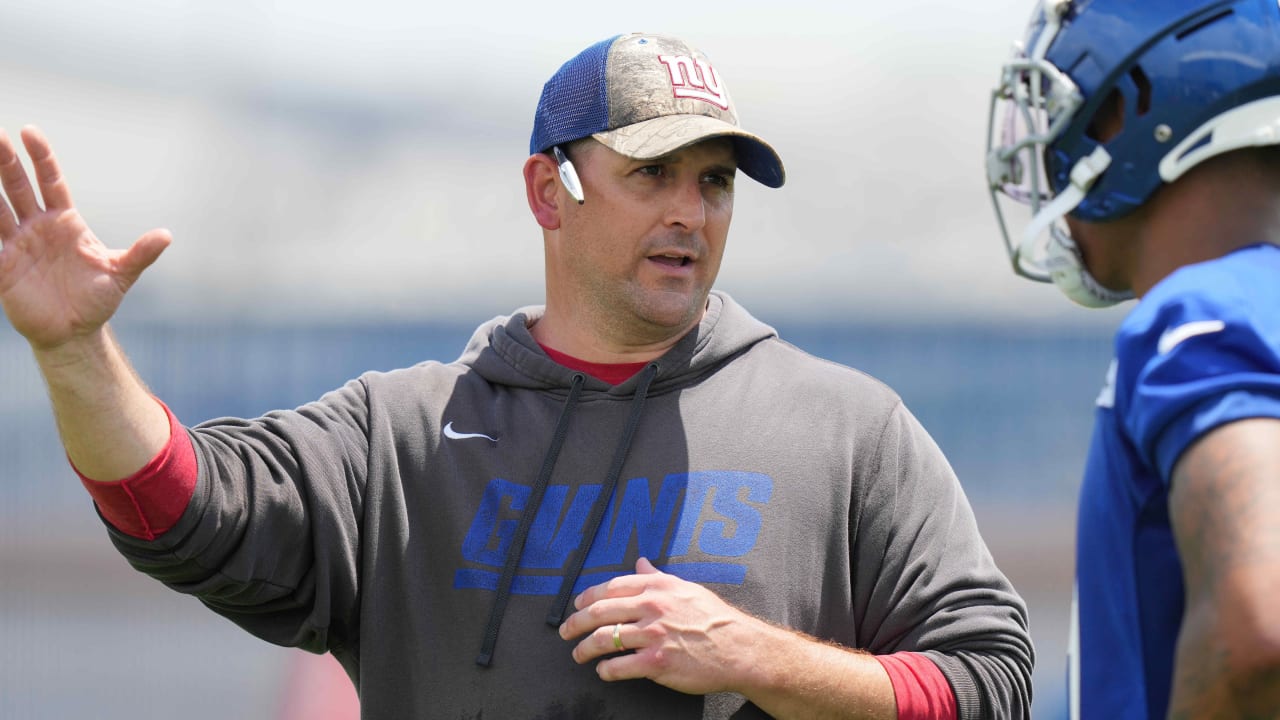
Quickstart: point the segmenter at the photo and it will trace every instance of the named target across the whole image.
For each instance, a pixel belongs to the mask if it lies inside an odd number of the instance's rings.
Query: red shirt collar
[[[620,384],[630,378],[646,366],[647,362],[617,363],[598,363],[586,361],[555,350],[539,343],[540,347],[556,362],[572,370],[582,372],[612,385]]]

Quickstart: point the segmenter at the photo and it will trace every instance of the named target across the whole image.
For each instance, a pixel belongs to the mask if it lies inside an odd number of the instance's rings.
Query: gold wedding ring
[[[626,649],[620,637],[621,623],[616,623],[613,629],[612,638],[614,647],[618,650],[621,651]]]

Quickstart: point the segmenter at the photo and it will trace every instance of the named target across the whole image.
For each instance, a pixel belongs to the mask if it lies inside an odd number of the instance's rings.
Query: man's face
[[[624,342],[647,343],[690,327],[700,319],[720,266],[733,210],[733,187],[736,164],[731,141],[717,137],[653,160],[636,160],[621,155],[594,141],[576,144],[570,155],[582,182],[586,199],[583,205],[570,202],[562,214],[559,237],[549,253],[549,302],[573,303],[579,311],[589,313],[605,332]]]

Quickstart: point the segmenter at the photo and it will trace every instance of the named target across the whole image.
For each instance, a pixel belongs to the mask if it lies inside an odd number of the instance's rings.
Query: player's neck
[[[1195,169],[1185,177],[1161,190],[1152,200],[1155,205],[1138,238],[1137,260],[1134,265],[1133,288],[1139,298],[1159,281],[1181,267],[1218,258],[1244,247],[1266,242],[1280,245],[1280,181],[1273,172],[1264,177],[1249,171],[1242,172],[1239,164],[1224,163]]]

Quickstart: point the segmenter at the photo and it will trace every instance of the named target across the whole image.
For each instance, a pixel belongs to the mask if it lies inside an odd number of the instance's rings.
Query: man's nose
[[[678,227],[690,232],[700,230],[705,225],[706,217],[705,199],[703,195],[701,182],[692,181],[682,182],[672,188],[668,201],[666,224],[669,226]]]

